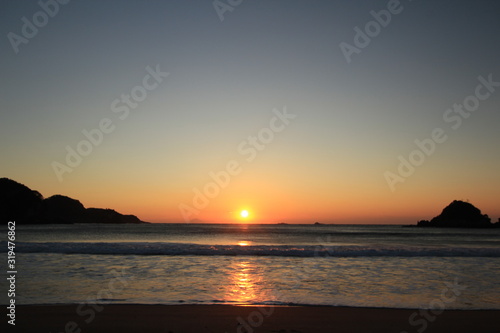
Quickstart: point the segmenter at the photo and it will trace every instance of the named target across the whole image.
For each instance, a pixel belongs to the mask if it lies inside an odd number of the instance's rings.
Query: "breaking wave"
[[[121,255],[131,255],[202,256],[266,256],[289,257],[500,257],[500,248],[462,247],[383,246],[379,245],[366,246],[346,245],[336,246],[324,245],[251,245],[247,246],[233,245],[211,245],[157,242],[118,242],[114,243],[94,242],[17,242],[16,246],[16,253],[49,253],[72,254]],[[1,248],[6,249],[7,242],[2,241]]]

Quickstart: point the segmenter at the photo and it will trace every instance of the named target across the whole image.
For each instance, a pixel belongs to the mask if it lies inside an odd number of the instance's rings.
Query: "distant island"
[[[458,200],[455,200],[444,208],[441,214],[429,220],[422,220],[417,223],[416,227],[428,227],[451,228],[500,228],[500,218],[498,223],[492,223],[490,218],[486,214],[482,214],[480,210],[470,203]]]
[[[46,199],[37,191],[32,190],[26,186],[8,178],[0,178],[0,217],[2,221],[16,221],[17,224],[61,224],[84,223],[91,223],[102,224],[106,223],[117,224],[133,224],[148,223],[142,221],[134,215],[123,215],[111,209],[91,208],[85,208],[81,202],[66,196],[60,195],[54,195]]]

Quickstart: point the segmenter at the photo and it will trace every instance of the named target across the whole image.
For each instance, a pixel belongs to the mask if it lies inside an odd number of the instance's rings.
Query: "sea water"
[[[321,305],[416,308],[429,308],[437,304],[448,309],[500,309],[500,229],[440,229],[405,228],[400,226],[348,225],[144,224],[138,225],[108,225],[77,224],[65,225],[16,226],[16,304],[104,303],[159,304]],[[5,229],[1,235],[2,261],[6,263],[7,235]],[[6,278],[0,281],[1,290],[8,290]],[[2,291],[0,301],[7,305],[7,293]]]

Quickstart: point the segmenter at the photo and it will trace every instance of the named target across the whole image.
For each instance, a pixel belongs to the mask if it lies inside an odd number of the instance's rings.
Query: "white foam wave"
[[[305,246],[281,245],[266,245],[250,246],[228,245],[208,245],[177,243],[153,242],[127,242],[107,243],[99,242],[95,243],[85,242],[25,242],[16,244],[16,253],[50,253],[73,254],[142,255],[170,255],[223,256],[269,256],[292,257],[500,257],[500,248],[462,247],[447,247],[387,246],[374,245],[368,246],[339,246],[309,245]],[[0,242],[2,248],[6,249],[6,242]]]

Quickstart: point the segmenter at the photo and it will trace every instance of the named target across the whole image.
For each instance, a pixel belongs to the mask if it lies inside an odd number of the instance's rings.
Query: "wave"
[[[306,245],[295,246],[291,245],[256,245],[252,246],[226,245],[209,245],[178,243],[152,242],[126,242],[108,243],[100,242],[96,243],[84,242],[17,242],[16,247],[16,253],[48,253],[71,254],[120,255],[152,255],[185,256],[189,255],[198,256],[268,256],[291,257],[500,257],[500,248],[462,247],[383,246],[379,245],[360,246],[350,245],[346,246]],[[7,241],[0,242],[2,249],[6,249]]]

